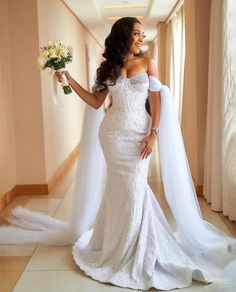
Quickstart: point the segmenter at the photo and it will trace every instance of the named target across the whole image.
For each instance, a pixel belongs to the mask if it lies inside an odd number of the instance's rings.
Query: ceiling
[[[119,17],[128,16],[136,16],[140,17],[140,20],[143,25],[145,34],[146,36],[145,41],[152,41],[156,36],[156,24],[161,21],[165,21],[168,16],[178,1],[179,0],[63,0],[64,2],[74,13],[102,46],[106,37],[109,33],[112,25]],[[113,8],[109,6],[118,6]]]

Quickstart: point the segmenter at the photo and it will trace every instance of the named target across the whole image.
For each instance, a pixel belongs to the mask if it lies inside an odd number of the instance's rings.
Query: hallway
[[[20,205],[30,210],[40,212],[68,222],[72,212],[76,170],[82,134],[86,105],[74,91],[68,95],[64,95],[60,85],[49,70],[40,71],[36,64],[39,51],[48,41],[59,40],[73,48],[73,60],[66,68],[82,87],[91,92],[104,48],[104,40],[110,30],[111,24],[122,16],[136,16],[142,23],[147,36],[142,48],[144,56],[151,57],[158,69],[159,80],[170,88],[178,116],[193,182],[204,219],[213,224],[227,234],[236,237],[236,95],[235,68],[231,69],[230,38],[224,37],[228,32],[223,25],[228,16],[222,7],[233,0],[143,0],[133,6],[135,1],[114,0],[120,5],[105,5],[113,1],[99,0],[78,1],[68,0],[1,0],[0,5],[0,202],[0,227],[9,225],[4,219],[10,214],[12,208]],[[87,276],[75,263],[72,256],[71,246],[0,245],[0,292],[112,292],[141,291],[117,287],[109,284],[100,283]],[[175,222],[165,198],[161,180],[159,146],[155,142],[151,160],[148,179],[151,187],[171,226],[175,229]],[[225,270],[223,280],[207,285],[194,281],[192,286],[171,291],[198,292],[236,292],[236,262],[229,265]],[[104,103],[105,113],[112,97],[108,95]]]

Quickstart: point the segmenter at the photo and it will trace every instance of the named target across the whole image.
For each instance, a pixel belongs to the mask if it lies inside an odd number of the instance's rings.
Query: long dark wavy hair
[[[97,86],[103,89],[107,87],[106,80],[108,79],[110,84],[114,85],[121,72],[121,68],[123,67],[125,59],[128,53],[133,40],[132,36],[133,32],[134,24],[140,22],[137,18],[133,17],[123,17],[116,21],[112,26],[110,34],[106,37],[105,42],[105,49],[102,55],[105,59],[97,70],[97,74],[96,81]],[[140,52],[137,56],[142,55],[141,49]]]

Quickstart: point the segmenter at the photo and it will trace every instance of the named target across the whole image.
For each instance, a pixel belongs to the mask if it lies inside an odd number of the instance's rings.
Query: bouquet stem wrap
[[[68,94],[72,93],[72,91],[71,87],[70,87],[67,79],[65,75],[63,74],[62,73],[61,82],[63,83],[61,83],[64,93],[64,94]],[[61,69],[57,69],[56,72],[62,72],[66,69],[64,68],[59,68]]]

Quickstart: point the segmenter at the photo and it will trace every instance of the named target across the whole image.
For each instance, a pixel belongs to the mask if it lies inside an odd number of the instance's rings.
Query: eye
[[[140,33],[136,32],[134,32],[134,36],[140,36]],[[142,35],[143,38],[147,37],[145,36],[147,35]]]

